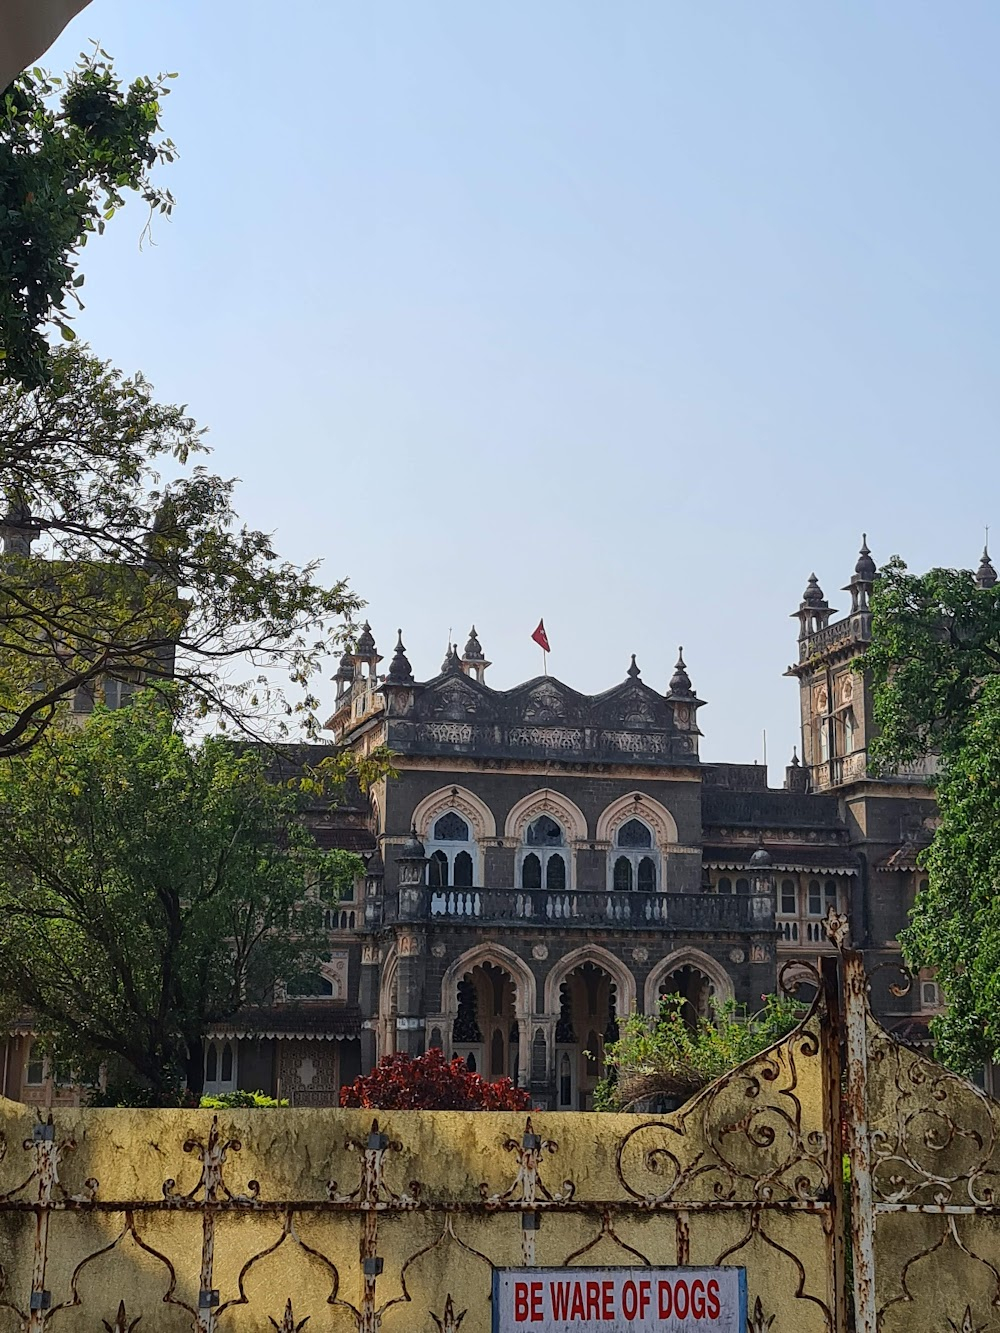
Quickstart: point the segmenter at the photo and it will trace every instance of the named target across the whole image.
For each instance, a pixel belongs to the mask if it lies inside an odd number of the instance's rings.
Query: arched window
[[[471,855],[466,851],[462,850],[456,854],[453,869],[453,882],[456,887],[472,887],[474,880],[474,867]]]
[[[425,842],[425,847],[428,858],[427,883],[432,890],[450,887],[471,888],[478,882],[479,853],[467,820],[455,811],[449,811],[436,818]]]
[[[653,844],[652,834],[649,828],[639,820],[633,818],[621,826],[618,830],[616,838],[616,846],[623,848],[651,848]]]
[[[750,891],[749,879],[741,877],[736,880],[736,893],[739,895],[749,895]]]
[[[798,915],[798,890],[796,882],[791,879],[782,879],[780,889],[780,915],[793,916]]]
[[[732,883],[730,877],[721,877],[718,882],[717,889],[717,893],[729,895],[732,894]]]
[[[204,1090],[205,1094],[214,1095],[235,1091],[237,1086],[238,1066],[237,1053],[232,1039],[214,1038],[205,1041]]]
[[[521,887],[528,889],[544,887],[552,891],[564,891],[568,885],[568,853],[562,828],[555,820],[546,815],[541,815],[526,828],[524,838],[524,847],[521,853],[520,874]]]
[[[611,856],[611,884],[614,890],[629,890],[636,888],[643,892],[653,892],[658,888],[658,873],[659,859],[652,830],[639,818],[630,818],[615,831]]]
[[[428,864],[428,883],[431,888],[438,888],[447,887],[449,882],[449,863],[447,855],[442,850],[437,850],[430,856]]]

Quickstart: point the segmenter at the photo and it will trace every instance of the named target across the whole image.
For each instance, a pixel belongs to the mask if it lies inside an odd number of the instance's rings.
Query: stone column
[[[397,931],[397,1050],[412,1055],[418,1055],[425,1047],[424,1017],[424,969],[425,931],[412,928]]]
[[[377,1043],[376,1026],[378,1021],[381,968],[381,950],[375,941],[365,941],[362,945],[361,968],[359,986],[359,1003],[363,1020],[360,1039],[361,1051],[361,1073],[368,1073],[377,1064]]]

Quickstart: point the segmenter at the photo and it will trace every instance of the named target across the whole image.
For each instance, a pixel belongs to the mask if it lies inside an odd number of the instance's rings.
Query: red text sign
[[[493,1274],[493,1333],[743,1333],[746,1323],[746,1281],[744,1268],[727,1267],[698,1269],[684,1267],[654,1269],[634,1268],[498,1269]]]

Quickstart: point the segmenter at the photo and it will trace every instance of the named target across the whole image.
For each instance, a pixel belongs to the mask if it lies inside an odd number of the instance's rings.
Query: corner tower
[[[811,789],[821,791],[867,778],[867,744],[872,733],[871,700],[866,678],[854,668],[855,659],[867,648],[871,638],[870,596],[876,569],[864,535],[855,571],[844,590],[851,595],[851,611],[838,621],[831,618],[837,613],[827,602],[815,576],[811,574],[799,608],[792,616],[800,621],[798,660],[786,672],[799,680],[803,762]]]

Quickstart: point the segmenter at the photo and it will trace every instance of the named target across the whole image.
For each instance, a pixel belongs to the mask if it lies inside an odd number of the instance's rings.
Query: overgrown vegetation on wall
[[[804,1016],[807,1007],[793,998],[771,994],[762,996],[763,1006],[757,1013],[749,1014],[732,1001],[712,1002],[712,1014],[691,1020],[690,1007],[681,995],[665,995],[655,1016],[632,1014],[621,1022],[619,1039],[606,1047],[605,1060],[608,1072],[595,1091],[595,1110],[632,1111],[653,1104],[656,1109],[672,1109],[711,1082],[786,1036]]]

